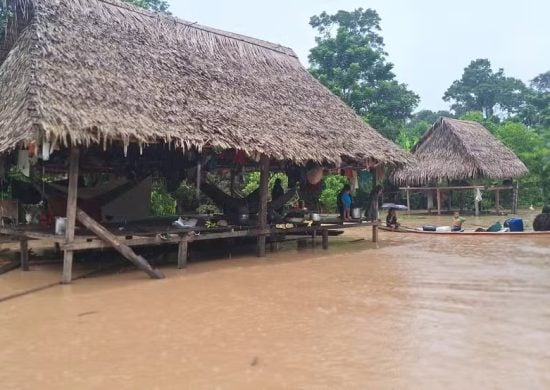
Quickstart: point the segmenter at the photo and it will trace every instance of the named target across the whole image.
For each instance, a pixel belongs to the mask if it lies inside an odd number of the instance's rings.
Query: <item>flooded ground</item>
[[[138,272],[107,273],[78,281],[70,286],[58,286],[0,304],[0,385],[2,389],[265,389],[273,388],[356,389],[466,388],[539,389],[550,388],[550,237],[438,237],[381,232],[379,249],[371,242],[357,240],[370,235],[370,229],[357,229],[331,241],[331,250],[309,249],[297,251],[294,243],[263,260],[248,256],[226,260],[193,263],[186,271],[178,271],[172,266],[163,269],[168,279],[153,282]],[[28,273],[16,271],[0,277],[0,297],[59,279],[60,265],[44,265]],[[449,217],[433,218],[402,218],[410,226],[448,223]],[[468,224],[489,225],[496,217],[469,219]]]

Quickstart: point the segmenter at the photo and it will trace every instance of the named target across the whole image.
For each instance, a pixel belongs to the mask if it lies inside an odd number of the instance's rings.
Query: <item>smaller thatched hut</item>
[[[432,186],[446,185],[459,182],[463,183],[487,179],[502,180],[517,178],[527,174],[528,170],[521,160],[509,149],[498,140],[485,128],[477,122],[467,121],[441,117],[424,135],[412,151],[417,160],[402,167],[395,172],[392,179],[395,183],[409,187],[414,186],[425,186],[420,188],[427,190]],[[477,186],[463,188],[474,188],[477,192]]]

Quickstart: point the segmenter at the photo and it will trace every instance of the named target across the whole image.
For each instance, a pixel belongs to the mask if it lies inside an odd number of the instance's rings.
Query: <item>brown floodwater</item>
[[[106,273],[0,303],[0,389],[10,389],[334,389],[423,389],[427,388],[540,389],[550,388],[550,237],[438,237],[381,232],[379,247],[361,237],[370,237],[370,229],[356,229],[332,241],[328,252],[318,248],[297,250],[295,244],[287,244],[281,252],[271,254],[264,261],[247,255],[229,260],[194,262],[183,272],[172,266],[163,267],[167,280],[149,281],[143,274],[129,270]],[[0,297],[59,280],[60,265],[44,265],[25,273],[15,271],[0,277]],[[413,218],[402,220],[408,225],[447,223],[449,218]],[[496,217],[469,219],[468,223],[488,225]]]

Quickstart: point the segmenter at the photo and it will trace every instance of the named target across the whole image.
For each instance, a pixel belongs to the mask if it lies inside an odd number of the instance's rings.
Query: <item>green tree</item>
[[[526,177],[520,179],[520,183],[523,191],[522,195],[524,203],[531,204],[540,204],[546,201],[550,200],[550,180],[548,168],[545,162],[548,158],[550,150],[547,146],[543,137],[536,132],[522,124],[517,122],[507,121],[500,125],[496,132],[496,136],[507,146],[516,153],[519,158],[523,161],[528,168],[530,172]]]
[[[325,12],[311,18],[310,25],[317,30],[316,45],[310,52],[309,59],[311,65],[310,72],[315,77],[371,124],[389,138],[396,139],[397,131],[411,115],[420,100],[417,95],[395,79],[395,75],[392,71],[394,65],[387,61],[383,38],[380,34],[380,18],[376,10],[359,8],[351,12],[339,11],[332,16]]]
[[[532,80],[526,98],[526,103],[520,115],[523,122],[530,127],[541,128],[550,128],[550,71],[548,71],[539,75]]]
[[[138,6],[139,6],[143,8],[149,9],[153,11],[160,12],[168,14],[171,14],[168,10],[170,6],[169,7],[169,3],[165,0],[122,0],[131,3]]]
[[[6,0],[0,0],[0,42],[2,42],[4,38],[7,25],[8,18],[10,13]]]
[[[525,101],[525,97],[526,87],[522,81],[511,77],[506,77],[503,69],[493,72],[490,61],[486,59],[478,59],[471,62],[469,66],[465,68],[461,79],[454,81],[443,96],[443,101],[452,102],[451,108],[458,116],[470,111],[481,111],[486,119],[494,116],[497,111],[508,117],[520,111],[521,108]]]

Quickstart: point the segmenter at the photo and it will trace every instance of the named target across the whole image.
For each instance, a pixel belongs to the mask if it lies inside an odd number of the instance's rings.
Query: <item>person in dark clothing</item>
[[[394,208],[390,208],[388,212],[388,214],[386,218],[386,226],[389,228],[396,230],[398,229],[400,225],[397,220],[397,216],[396,211]]]
[[[368,220],[373,221],[374,221],[378,220],[378,216],[379,198],[383,191],[383,187],[380,185],[376,185],[373,189],[370,194],[370,200],[369,207],[367,211],[367,216]]]
[[[536,216],[533,222],[533,230],[538,231],[550,231],[550,205],[545,205],[542,210],[542,213]]]
[[[345,218],[344,213],[344,202],[343,198],[344,194],[348,193],[348,195],[351,201],[353,204],[353,200],[350,193],[349,192],[351,191],[351,187],[349,184],[345,184],[337,196],[337,207],[341,218],[343,219]]]
[[[274,201],[278,199],[283,196],[284,196],[284,190],[282,186],[282,182],[281,179],[277,178],[274,183],[274,185],[271,193],[271,197],[272,201]],[[275,210],[278,214],[282,215],[284,210],[284,206],[281,206],[281,207]]]

